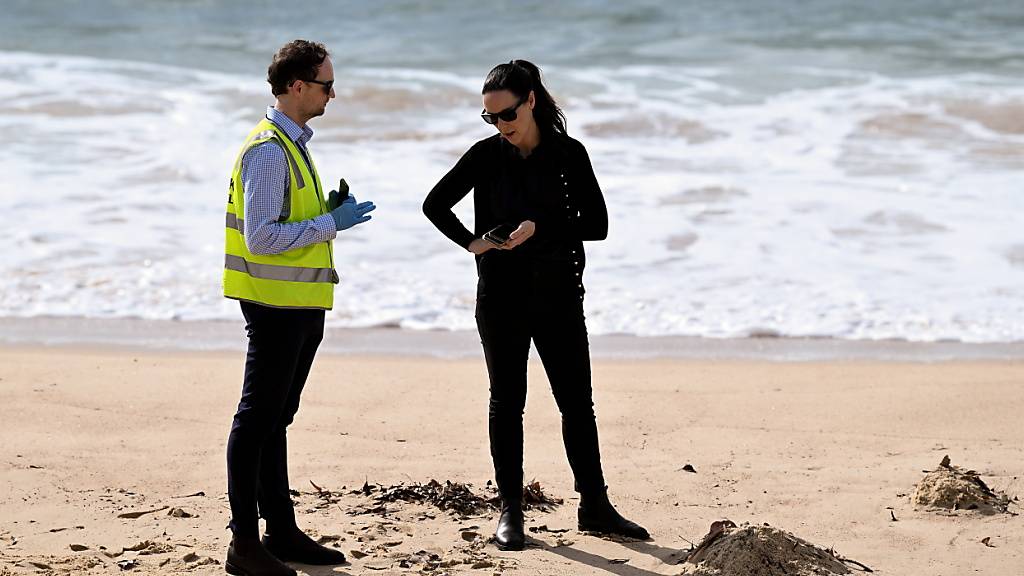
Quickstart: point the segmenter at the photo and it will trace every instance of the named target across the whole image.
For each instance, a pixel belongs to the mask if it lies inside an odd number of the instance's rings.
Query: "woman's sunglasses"
[[[507,122],[514,122],[517,118],[517,110],[527,99],[522,97],[516,104],[496,113],[488,113],[486,109],[482,111],[481,116],[484,122],[491,125],[495,125],[500,120]]]

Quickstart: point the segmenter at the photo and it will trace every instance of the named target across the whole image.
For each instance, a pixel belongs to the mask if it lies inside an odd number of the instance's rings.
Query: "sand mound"
[[[1010,501],[1009,497],[991,490],[981,479],[977,472],[950,465],[949,456],[945,456],[936,470],[929,471],[918,485],[913,497],[913,503],[917,505],[957,510],[977,510],[985,514],[992,514],[1006,512]]]
[[[738,527],[731,521],[726,520],[713,523],[710,532],[695,549],[690,552],[685,561],[689,565],[684,568],[683,574],[706,576],[822,576],[851,574],[844,561],[863,566],[858,563],[844,559],[831,551],[820,548],[784,531],[766,525],[760,526],[746,525]]]

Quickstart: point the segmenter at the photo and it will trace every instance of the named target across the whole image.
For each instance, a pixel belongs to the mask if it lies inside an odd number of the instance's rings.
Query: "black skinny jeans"
[[[321,310],[288,310],[241,302],[249,341],[241,398],[234,418],[227,444],[228,492],[232,516],[229,526],[237,536],[258,537],[258,517],[266,518],[268,531],[295,528],[293,504],[289,492],[286,431],[298,409],[301,394],[318,347],[323,337],[325,312]]]
[[[601,465],[597,429],[592,397],[589,345],[583,310],[582,291],[577,289],[571,271],[563,273],[549,269],[535,269],[523,274],[495,274],[481,281],[477,297],[476,318],[486,360],[490,382],[489,425],[490,446],[499,493],[505,501],[521,499],[523,480],[523,418],[527,389],[527,366],[531,339],[538,351],[562,418],[562,436],[577,491],[585,494],[601,492],[605,486]]]

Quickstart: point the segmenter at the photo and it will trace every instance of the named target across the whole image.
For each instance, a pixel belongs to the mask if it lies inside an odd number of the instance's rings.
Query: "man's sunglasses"
[[[322,81],[317,80],[313,79],[314,80],[301,80],[308,83],[318,84],[323,86],[325,93],[329,94],[333,88],[334,80]]]
[[[495,125],[500,120],[507,122],[514,122],[517,118],[517,108],[526,102],[527,98],[521,98],[516,104],[496,113],[488,113],[486,109],[482,111],[481,116],[484,122],[491,125]]]

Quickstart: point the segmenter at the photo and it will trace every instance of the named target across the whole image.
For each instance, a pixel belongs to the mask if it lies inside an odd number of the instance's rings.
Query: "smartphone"
[[[338,200],[339,204],[345,200],[349,197],[349,186],[343,177],[339,181],[338,190],[339,196]]]
[[[509,224],[502,224],[497,226],[483,235],[484,240],[496,246],[502,246],[507,242],[511,233],[516,230],[517,226]]]

